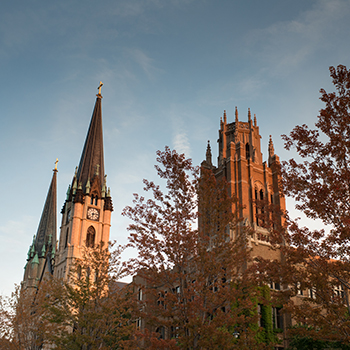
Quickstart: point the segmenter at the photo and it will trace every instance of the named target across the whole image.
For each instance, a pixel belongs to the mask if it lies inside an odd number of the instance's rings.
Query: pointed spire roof
[[[81,157],[77,173],[77,178],[79,185],[81,182],[83,191],[85,192],[87,183],[90,178],[90,182],[96,173],[99,174],[101,185],[104,177],[104,159],[103,144],[102,121],[102,106],[101,102],[102,98],[100,91],[102,85],[100,83],[99,92],[96,96],[97,96],[90,124],[87,134]]]
[[[55,168],[53,172],[51,183],[49,188],[44,206],[41,217],[36,236],[34,246],[34,251],[40,254],[45,244],[47,245],[50,239],[56,245],[57,229],[57,168]]]

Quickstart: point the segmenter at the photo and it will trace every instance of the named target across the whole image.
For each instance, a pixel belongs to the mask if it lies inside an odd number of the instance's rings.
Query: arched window
[[[65,243],[64,248],[67,248],[68,244],[69,230],[69,228],[67,228],[66,233],[65,239]]]
[[[71,212],[69,209],[66,214],[66,224],[69,222],[71,214]]]
[[[95,230],[93,226],[90,226],[87,231],[86,240],[86,246],[90,248],[92,248],[94,247],[95,237]]]
[[[96,205],[97,207],[98,201],[98,196],[93,194],[92,193],[90,203],[92,205]]]
[[[156,329],[156,333],[158,333],[158,339],[165,339],[165,327],[163,326],[161,326]]]
[[[250,146],[248,142],[246,145],[246,159],[249,159],[250,157]]]

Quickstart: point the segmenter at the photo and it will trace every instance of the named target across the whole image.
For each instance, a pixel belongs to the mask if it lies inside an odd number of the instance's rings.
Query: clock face
[[[98,221],[99,217],[99,213],[98,209],[94,208],[88,208],[87,214],[87,218],[91,220]]]

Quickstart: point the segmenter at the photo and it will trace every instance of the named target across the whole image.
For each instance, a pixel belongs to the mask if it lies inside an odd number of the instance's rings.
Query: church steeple
[[[35,251],[41,254],[42,249],[44,245],[47,245],[50,236],[52,237],[51,239],[56,245],[57,229],[57,169],[55,168],[51,182],[46,199],[42,214],[38,228],[34,245]]]
[[[32,287],[36,288],[46,272],[53,274],[53,262],[57,236],[57,165],[58,159],[55,164],[56,164],[48,192],[37,231],[37,232],[33,239],[33,242],[30,247],[28,252],[27,263],[25,267],[24,277],[22,283],[24,288]]]
[[[98,176],[101,185],[103,184],[104,176],[104,159],[103,144],[102,121],[102,106],[101,102],[102,96],[100,93],[101,84],[100,83],[99,92],[96,96],[97,96],[90,124],[83,149],[76,177],[78,185],[81,183],[83,192],[86,193],[86,186],[88,182],[93,181],[94,175]]]
[[[104,166],[104,158],[102,120],[101,92],[102,82],[97,89],[99,89],[84,145],[79,164],[76,170],[70,187],[68,188],[67,197],[61,212],[62,216],[60,232],[60,239],[55,261],[55,276],[59,278],[67,278],[74,259],[81,257],[84,245],[91,248],[100,242],[109,242],[109,236],[111,217],[111,213],[113,209],[112,199],[107,184]]]

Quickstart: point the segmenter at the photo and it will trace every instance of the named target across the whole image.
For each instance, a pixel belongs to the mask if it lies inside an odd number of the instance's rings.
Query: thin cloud
[[[177,132],[173,137],[173,141],[174,149],[179,153],[184,153],[188,158],[190,154],[190,145],[188,137],[186,132]]]
[[[162,70],[155,66],[155,60],[150,57],[143,51],[137,48],[131,48],[124,50],[127,54],[134,62],[138,64],[150,80],[155,80],[158,74],[162,72]]]
[[[284,74],[288,74],[318,51],[323,51],[332,46],[332,36],[338,35],[339,27],[343,21],[347,21],[350,14],[350,2],[342,0],[319,0],[312,9],[303,13],[296,18],[290,21],[278,22],[264,29],[254,30],[247,35],[248,49],[253,49],[258,60],[262,59],[265,63],[265,67],[269,69],[269,74],[277,75]]]

